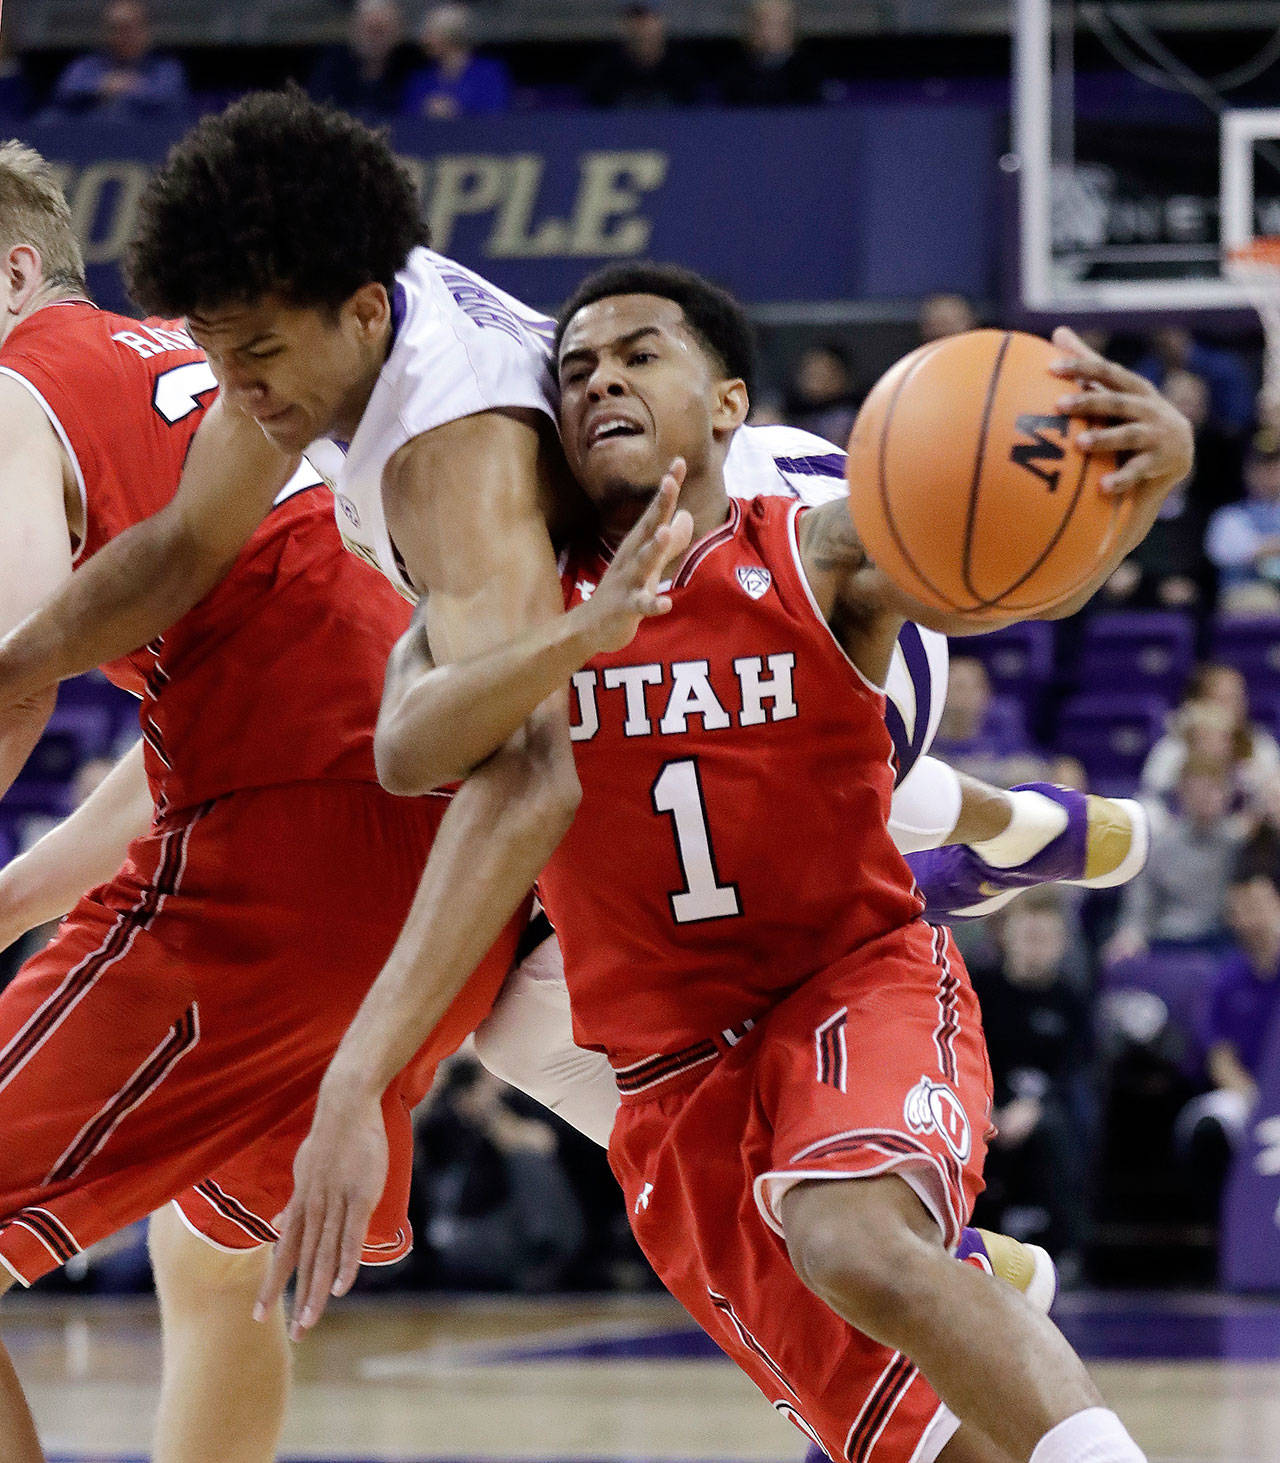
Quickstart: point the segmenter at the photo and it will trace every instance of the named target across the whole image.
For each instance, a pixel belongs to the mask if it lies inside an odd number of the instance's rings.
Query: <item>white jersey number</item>
[[[156,378],[153,394],[153,405],[168,424],[176,424],[204,405],[200,398],[217,389],[217,381],[206,361],[196,361],[173,367]]]
[[[673,822],[677,851],[685,881],[685,890],[669,894],[674,921],[682,924],[740,916],[741,908],[736,885],[719,883],[710,837],[696,759],[685,759],[666,763],[650,790],[654,812],[670,815]]]

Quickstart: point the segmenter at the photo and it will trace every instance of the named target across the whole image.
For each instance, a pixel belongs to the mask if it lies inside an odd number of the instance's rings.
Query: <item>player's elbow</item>
[[[443,750],[427,742],[394,716],[380,718],[374,737],[374,757],[376,774],[383,789],[395,796],[410,797],[425,795],[448,783],[462,780],[471,769],[451,765],[441,754]]]
[[[524,810],[526,821],[535,836],[546,841],[548,848],[553,848],[567,832],[577,812],[582,796],[571,748],[566,738],[562,746],[549,727],[533,726],[526,728],[505,752],[514,758],[520,787],[517,804]]]

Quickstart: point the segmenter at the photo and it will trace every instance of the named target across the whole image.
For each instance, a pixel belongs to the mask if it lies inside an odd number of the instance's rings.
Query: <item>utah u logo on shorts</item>
[[[968,1119],[956,1095],[944,1084],[935,1082],[923,1075],[918,1084],[908,1093],[904,1105],[904,1118],[912,1132],[923,1134],[937,1131],[956,1158],[962,1163],[968,1159],[971,1148],[971,1134]]]

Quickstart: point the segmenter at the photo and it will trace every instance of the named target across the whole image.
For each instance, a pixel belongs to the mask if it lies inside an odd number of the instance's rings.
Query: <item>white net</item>
[[[1280,236],[1259,236],[1244,245],[1230,250],[1224,261],[1224,273],[1241,287],[1258,315],[1263,329],[1265,342],[1262,389],[1259,400],[1259,408],[1269,424],[1280,426]]]

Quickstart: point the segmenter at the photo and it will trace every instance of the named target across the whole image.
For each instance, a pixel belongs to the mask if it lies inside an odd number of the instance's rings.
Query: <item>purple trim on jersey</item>
[[[780,472],[835,478],[843,478],[845,474],[845,465],[846,455],[842,452],[836,451],[828,454],[795,458],[785,457],[774,457],[775,464]]]
[[[390,297],[391,336],[389,347],[394,345],[407,313],[407,295],[403,285],[397,279]]]
[[[891,701],[886,701],[886,722],[894,741],[897,764],[896,784],[901,782],[923,754],[932,710],[932,682],[929,658],[919,628],[909,620],[902,627],[898,640],[915,694],[915,714],[911,734],[908,739],[901,715]]]

